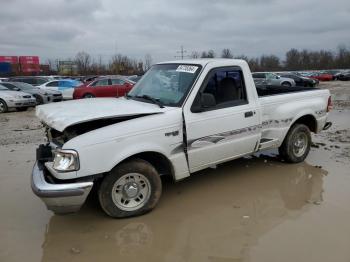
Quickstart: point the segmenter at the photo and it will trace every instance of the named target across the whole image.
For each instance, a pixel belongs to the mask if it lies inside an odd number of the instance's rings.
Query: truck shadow
[[[248,157],[221,165],[216,169],[209,169],[195,174],[190,178],[175,184],[168,179],[163,179],[163,193],[160,203],[153,212],[140,217],[118,220],[107,217],[100,209],[96,198],[90,199],[85,207],[79,213],[66,216],[52,216],[48,225],[44,240],[42,261],[55,261],[58,257],[63,261],[141,261],[234,261],[249,260],[249,249],[258,243],[259,238],[281,224],[289,220],[296,220],[315,206],[322,204],[323,178],[328,173],[324,170],[304,163],[290,165],[280,162],[273,156],[261,155],[257,157]]]

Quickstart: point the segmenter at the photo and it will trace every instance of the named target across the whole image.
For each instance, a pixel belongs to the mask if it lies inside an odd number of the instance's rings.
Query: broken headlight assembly
[[[59,149],[54,151],[54,155],[53,168],[54,169],[59,172],[66,172],[77,171],[79,168],[79,159],[78,154],[76,151],[72,150],[67,150]]]

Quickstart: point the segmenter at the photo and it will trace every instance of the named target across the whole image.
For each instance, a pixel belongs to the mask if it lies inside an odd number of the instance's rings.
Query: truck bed
[[[277,86],[267,86],[260,85],[256,86],[256,87],[259,98],[260,97],[275,95],[289,93],[299,92],[315,90],[319,90],[319,88],[309,87],[301,87],[297,86],[293,87]]]
[[[262,133],[261,137],[262,141],[270,141],[265,147],[271,147],[271,143],[275,147],[280,146],[285,136],[293,122],[301,116],[309,115],[315,118],[317,122],[316,130],[312,130],[315,132],[319,132],[324,126],[327,116],[327,112],[326,112],[329,95],[329,91],[324,89],[305,87],[292,87],[270,86],[257,86],[256,88],[258,95],[261,108],[262,129]]]

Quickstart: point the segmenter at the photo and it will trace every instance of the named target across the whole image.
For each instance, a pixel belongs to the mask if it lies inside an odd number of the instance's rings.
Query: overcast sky
[[[340,43],[350,47],[350,0],[216,0],[131,0],[127,1],[115,0],[0,0],[0,55],[39,55],[43,63],[48,58],[65,58],[72,57],[79,51],[85,51],[97,58],[100,54],[105,62],[116,52],[143,59],[146,53],[151,53],[154,62],[173,59],[182,44],[188,52],[214,49],[218,55],[223,48],[230,48],[235,55],[244,54],[250,56],[259,56],[263,54],[274,54],[281,56],[292,47],[300,49],[304,48],[313,50],[326,49],[335,49]]]

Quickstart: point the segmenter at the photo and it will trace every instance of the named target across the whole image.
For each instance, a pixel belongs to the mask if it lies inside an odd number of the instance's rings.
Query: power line
[[[175,52],[181,55],[175,56],[175,58],[181,58],[183,61],[184,57],[188,57],[188,55],[184,55],[188,52],[187,51],[186,49],[185,51],[183,46],[181,46],[180,51]]]

